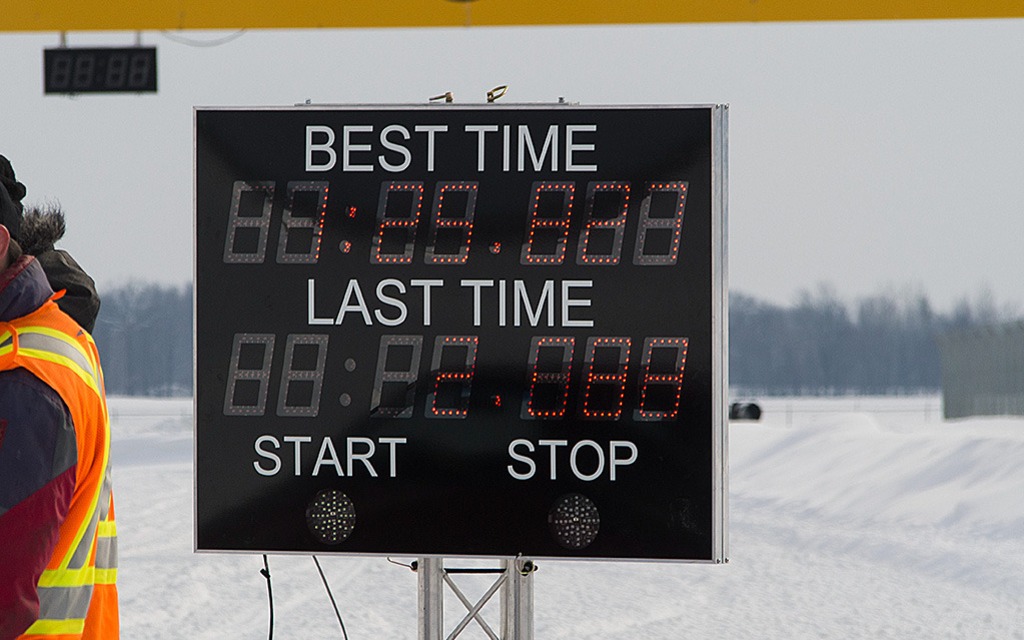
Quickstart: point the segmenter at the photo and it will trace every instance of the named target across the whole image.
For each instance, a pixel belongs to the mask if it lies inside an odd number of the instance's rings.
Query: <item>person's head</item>
[[[10,161],[0,153],[0,184],[5,188],[19,215],[23,212],[22,200],[23,200],[27,192],[25,185],[18,181]]]
[[[23,215],[23,208],[22,201],[26,192],[25,186],[17,181],[12,165],[6,157],[0,154],[0,267],[5,268],[21,253],[17,244]]]
[[[9,231],[4,225],[0,225],[0,271],[6,270],[9,265],[10,261],[8,257],[11,241],[11,237]]]
[[[21,252],[18,250],[12,251],[12,247],[18,246],[14,237],[20,228],[21,214],[15,207],[4,186],[0,183],[0,271],[5,270]]]

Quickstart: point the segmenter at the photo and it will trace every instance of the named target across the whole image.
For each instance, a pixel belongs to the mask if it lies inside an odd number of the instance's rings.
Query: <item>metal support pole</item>
[[[521,558],[505,560],[506,578],[502,591],[502,639],[507,640],[533,640],[534,620],[534,598],[533,575],[536,568],[532,561]]]
[[[418,597],[418,612],[419,640],[443,640],[443,582],[444,558],[419,558],[417,567]]]
[[[418,612],[419,640],[455,640],[474,620],[491,640],[533,640],[533,622],[534,610],[533,573],[537,568],[531,560],[519,558],[505,560],[501,568],[444,568],[444,558],[421,558],[412,566],[417,573],[418,593]],[[472,574],[495,574],[499,576],[491,586],[475,604],[468,599],[449,574]],[[444,630],[444,587],[446,583],[469,612],[447,637]],[[482,615],[483,607],[500,588],[501,594],[501,635],[495,634]]]

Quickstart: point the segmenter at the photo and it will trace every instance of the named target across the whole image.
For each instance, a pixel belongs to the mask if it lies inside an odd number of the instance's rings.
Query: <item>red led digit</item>
[[[236,333],[234,337],[223,409],[224,416],[264,416],[271,371],[275,338],[275,334],[260,334]],[[243,349],[247,352],[243,358]]]
[[[574,195],[574,183],[546,182],[533,182],[531,206],[521,251],[521,265],[561,265],[565,255]]]
[[[275,185],[272,181],[255,182],[235,181],[233,187],[223,259],[224,263],[260,264],[264,262],[270,225]]]
[[[374,385],[371,396],[370,411],[370,418],[408,418],[412,417],[422,349],[423,335],[383,335],[380,340]],[[389,368],[389,362],[398,367]]]
[[[640,266],[663,265],[675,265],[678,258],[688,182],[653,182],[648,185],[648,191],[642,202],[640,216],[635,245],[633,263]]]
[[[378,232],[374,236],[370,259],[371,264],[410,264],[413,259],[416,233],[422,206],[424,188],[422,182],[387,181],[382,183],[377,214]],[[399,206],[388,206],[395,194],[409,194],[409,205],[406,211]],[[402,201],[401,196],[394,201]]]
[[[468,259],[473,227],[478,187],[478,182],[445,182],[437,184],[431,218],[429,236],[424,261],[428,264],[465,264]],[[454,203],[453,195],[465,193],[466,202],[463,208]],[[451,241],[458,236],[458,242]]]
[[[292,181],[287,184],[288,203],[284,208],[276,261],[280,264],[313,264],[317,262],[320,250],[322,233],[328,200],[329,181]],[[291,249],[302,249],[295,252]]]
[[[622,413],[626,384],[631,339],[627,337],[588,337],[584,363],[584,378],[583,401],[580,411],[584,419],[607,420],[618,420]],[[602,351],[599,357],[598,350]]]
[[[425,412],[427,418],[465,418],[468,414],[471,387],[474,374],[478,344],[478,336],[437,336],[432,357],[431,375],[435,380],[428,397]],[[446,352],[454,352],[457,358],[463,350],[466,354],[456,362],[448,363]],[[453,370],[441,370],[448,366]]]
[[[586,205],[586,224],[578,243],[576,263],[580,265],[616,265],[620,262],[630,197],[629,182],[589,182],[588,187]],[[612,202],[616,202],[614,207],[608,206]],[[590,245],[593,238],[594,244]]]
[[[286,342],[284,364],[278,398],[277,415],[283,417],[317,417],[319,409],[321,393],[327,357],[328,336],[323,334],[288,334]],[[312,358],[296,359],[297,344],[300,350],[309,347],[315,348],[315,354]],[[300,359],[299,366],[295,362]]]
[[[634,411],[634,420],[643,421],[665,421],[677,419],[680,404],[688,343],[688,339],[680,337],[650,337],[645,340],[639,382],[640,401],[639,408]]]
[[[528,363],[528,390],[524,397],[521,413],[522,419],[556,419],[566,416],[571,379],[571,369],[574,347],[574,337],[533,336]]]

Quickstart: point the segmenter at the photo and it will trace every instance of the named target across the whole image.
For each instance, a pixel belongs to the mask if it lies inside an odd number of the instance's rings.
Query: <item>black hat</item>
[[[17,181],[12,165],[6,157],[0,154],[0,223],[7,227],[12,237],[18,239],[23,212],[22,200],[27,192],[24,185]]]

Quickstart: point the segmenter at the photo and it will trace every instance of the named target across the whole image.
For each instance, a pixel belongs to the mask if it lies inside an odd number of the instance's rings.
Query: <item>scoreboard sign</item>
[[[715,561],[725,558],[725,303],[726,107],[582,107],[562,104],[544,106],[302,107],[283,109],[198,109],[195,115],[196,221],[196,547],[201,550],[450,556],[508,556]]]

